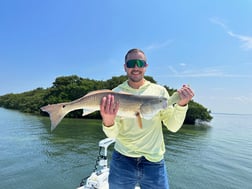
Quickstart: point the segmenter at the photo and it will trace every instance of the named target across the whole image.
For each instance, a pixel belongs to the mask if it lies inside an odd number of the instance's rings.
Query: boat
[[[99,155],[98,155],[95,167],[95,169],[91,174],[90,176],[83,178],[81,182],[79,187],[76,189],[109,189],[108,176],[109,176],[108,157],[107,158],[108,147],[115,142],[115,139],[111,138],[106,138],[100,141],[99,142]],[[139,185],[134,188],[136,189],[140,189]]]

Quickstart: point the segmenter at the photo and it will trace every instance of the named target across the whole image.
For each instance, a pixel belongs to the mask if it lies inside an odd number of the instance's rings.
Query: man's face
[[[125,63],[124,65],[124,68],[126,72],[129,79],[130,80],[134,82],[138,82],[142,80],[144,77],[144,75],[146,71],[146,69],[148,65],[144,66],[146,67],[139,68],[136,64],[134,68],[128,68]],[[145,55],[140,52],[133,52],[129,54],[128,54],[126,62],[129,60],[136,60],[134,59],[142,60],[146,61]]]

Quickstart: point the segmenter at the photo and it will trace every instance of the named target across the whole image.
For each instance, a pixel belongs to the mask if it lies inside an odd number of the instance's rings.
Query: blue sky
[[[179,0],[175,1],[165,0],[148,1],[144,0],[129,0],[125,1],[111,0],[102,1],[98,0],[45,0],[41,1],[29,0],[1,0],[0,5],[0,63],[1,67],[0,76],[0,95],[11,93],[19,93],[41,87],[46,88],[51,86],[56,77],[62,76],[75,75],[85,78],[100,80],[106,80],[112,77],[125,74],[123,67],[125,53],[131,48],[137,47],[143,49],[147,56],[149,66],[146,74],[152,76],[159,84],[169,86],[176,89],[180,88],[183,84],[190,84],[195,93],[194,100],[208,108],[213,112],[240,113],[252,114],[252,24],[252,0],[190,0]]]

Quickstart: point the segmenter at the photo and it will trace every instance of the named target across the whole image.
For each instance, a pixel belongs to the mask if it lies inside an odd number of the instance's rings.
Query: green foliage
[[[63,102],[67,102],[72,101],[79,98],[92,91],[102,89],[113,89],[121,83],[127,80],[127,76],[112,77],[112,78],[106,81],[101,81],[93,80],[86,78],[82,78],[75,75],[70,76],[59,77],[54,80],[52,87],[46,89],[40,88],[30,91],[18,94],[7,94],[0,97],[0,107],[19,110],[23,112],[46,115],[46,113],[40,111],[40,107],[49,104],[53,104]],[[189,102],[189,107],[185,121],[185,123],[194,124],[196,120],[211,121],[212,117],[209,110],[203,106],[193,101]],[[68,117],[76,118],[82,117],[82,110],[78,110],[67,114]],[[96,112],[86,117],[96,119],[101,118],[99,112]],[[166,88],[170,95],[177,90],[167,87],[169,86],[163,86]],[[152,77],[148,76],[144,78],[154,83],[157,83]]]
[[[5,107],[3,108],[15,109],[19,110],[23,112],[30,113],[38,113],[40,112],[38,107],[39,107],[44,104],[43,99],[43,98],[47,91],[42,88],[37,88],[37,89],[19,94],[7,94],[3,96],[0,97],[0,106]]]
[[[208,122],[212,120],[213,117],[209,114],[212,112],[203,106],[197,103],[192,100],[192,101],[189,102],[189,107],[187,113],[187,115],[185,119],[185,123],[191,124],[195,124],[196,119],[197,120],[204,121]]]

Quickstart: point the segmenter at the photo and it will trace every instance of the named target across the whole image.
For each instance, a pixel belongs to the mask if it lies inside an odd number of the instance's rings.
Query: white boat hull
[[[109,175],[109,169],[107,165],[107,149],[109,145],[115,142],[115,140],[110,138],[105,138],[107,139],[104,139],[99,142],[99,146],[102,148],[104,148],[104,155],[100,156],[98,164],[100,168],[99,170],[95,170],[87,179],[85,185],[79,187],[76,189],[109,189],[108,177]],[[134,188],[136,189],[140,189],[139,185]],[[83,181],[81,184],[83,183],[84,185]]]

